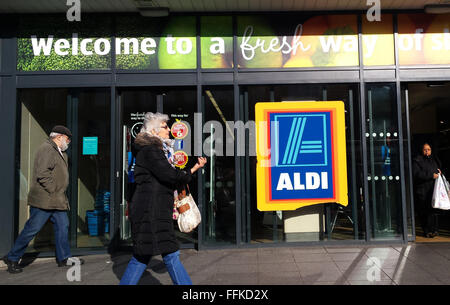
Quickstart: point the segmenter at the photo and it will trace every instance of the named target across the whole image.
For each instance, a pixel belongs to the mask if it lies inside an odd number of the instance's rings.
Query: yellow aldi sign
[[[330,102],[295,102],[257,103],[255,107],[257,135],[256,139],[257,149],[257,206],[260,211],[294,210],[306,206],[322,203],[338,203],[347,207],[348,202],[344,104],[341,100]]]

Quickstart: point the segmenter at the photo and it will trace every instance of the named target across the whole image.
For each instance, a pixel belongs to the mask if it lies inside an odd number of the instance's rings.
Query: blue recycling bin
[[[88,226],[88,232],[89,236],[100,236],[104,234],[105,232],[105,214],[103,211],[95,210],[90,210],[86,211],[86,222]]]

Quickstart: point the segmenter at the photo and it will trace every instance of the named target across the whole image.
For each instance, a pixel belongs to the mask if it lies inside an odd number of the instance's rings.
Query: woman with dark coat
[[[173,218],[174,191],[177,185],[187,184],[192,180],[191,175],[206,164],[206,158],[198,158],[198,163],[188,171],[176,169],[173,163],[173,140],[169,140],[170,129],[167,123],[169,116],[150,112],[145,115],[144,124],[141,131],[137,136],[134,145],[136,153],[135,175],[136,189],[133,195],[129,211],[133,244],[133,256],[121,280],[120,285],[136,285],[144,272],[152,256],[161,255],[174,285],[188,285],[192,283],[179,258],[179,245],[175,236]]]
[[[441,164],[440,160],[431,153],[431,146],[426,143],[422,147],[422,154],[413,159],[414,192],[415,194],[415,204],[424,233],[424,237],[432,238],[438,235],[438,222],[437,215],[434,208],[432,206],[432,199],[435,181],[439,177]]]

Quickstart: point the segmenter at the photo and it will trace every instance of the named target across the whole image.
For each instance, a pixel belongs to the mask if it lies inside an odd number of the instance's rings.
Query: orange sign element
[[[343,101],[328,101],[324,102],[260,102],[255,105],[257,158],[257,206],[260,211],[294,210],[306,206],[323,203],[338,203],[344,206],[348,206],[348,197],[345,128],[345,109]]]

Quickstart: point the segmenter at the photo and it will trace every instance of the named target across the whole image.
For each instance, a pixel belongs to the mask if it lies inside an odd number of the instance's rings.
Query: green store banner
[[[115,46],[116,52],[116,69],[134,69],[139,70],[152,69],[197,69],[196,18],[193,16],[186,16],[166,18],[151,18],[139,17],[121,16],[116,18],[117,30]]]
[[[111,68],[111,55],[110,50],[112,31],[112,18],[105,16],[84,16],[83,22],[68,22],[64,14],[57,15],[36,15],[24,16],[19,19],[19,33],[17,39],[17,71],[43,71],[66,70],[105,70]]]
[[[19,21],[17,70],[22,71],[83,70],[111,70],[112,52],[116,58],[116,70],[131,70],[197,69],[197,20],[199,20],[201,65],[202,69],[220,69],[237,67],[241,69],[270,68],[353,67],[359,66],[358,15],[319,15],[315,16],[267,14],[236,16],[237,41],[236,62],[233,62],[233,16],[178,16],[163,18],[149,18],[133,15],[123,15],[112,17],[101,15],[84,15],[81,22],[67,22],[65,16],[55,15],[22,16]],[[398,14],[399,65],[450,64],[450,15]],[[362,63],[367,66],[394,65],[394,16],[384,13],[380,22],[369,22],[362,14]]]

